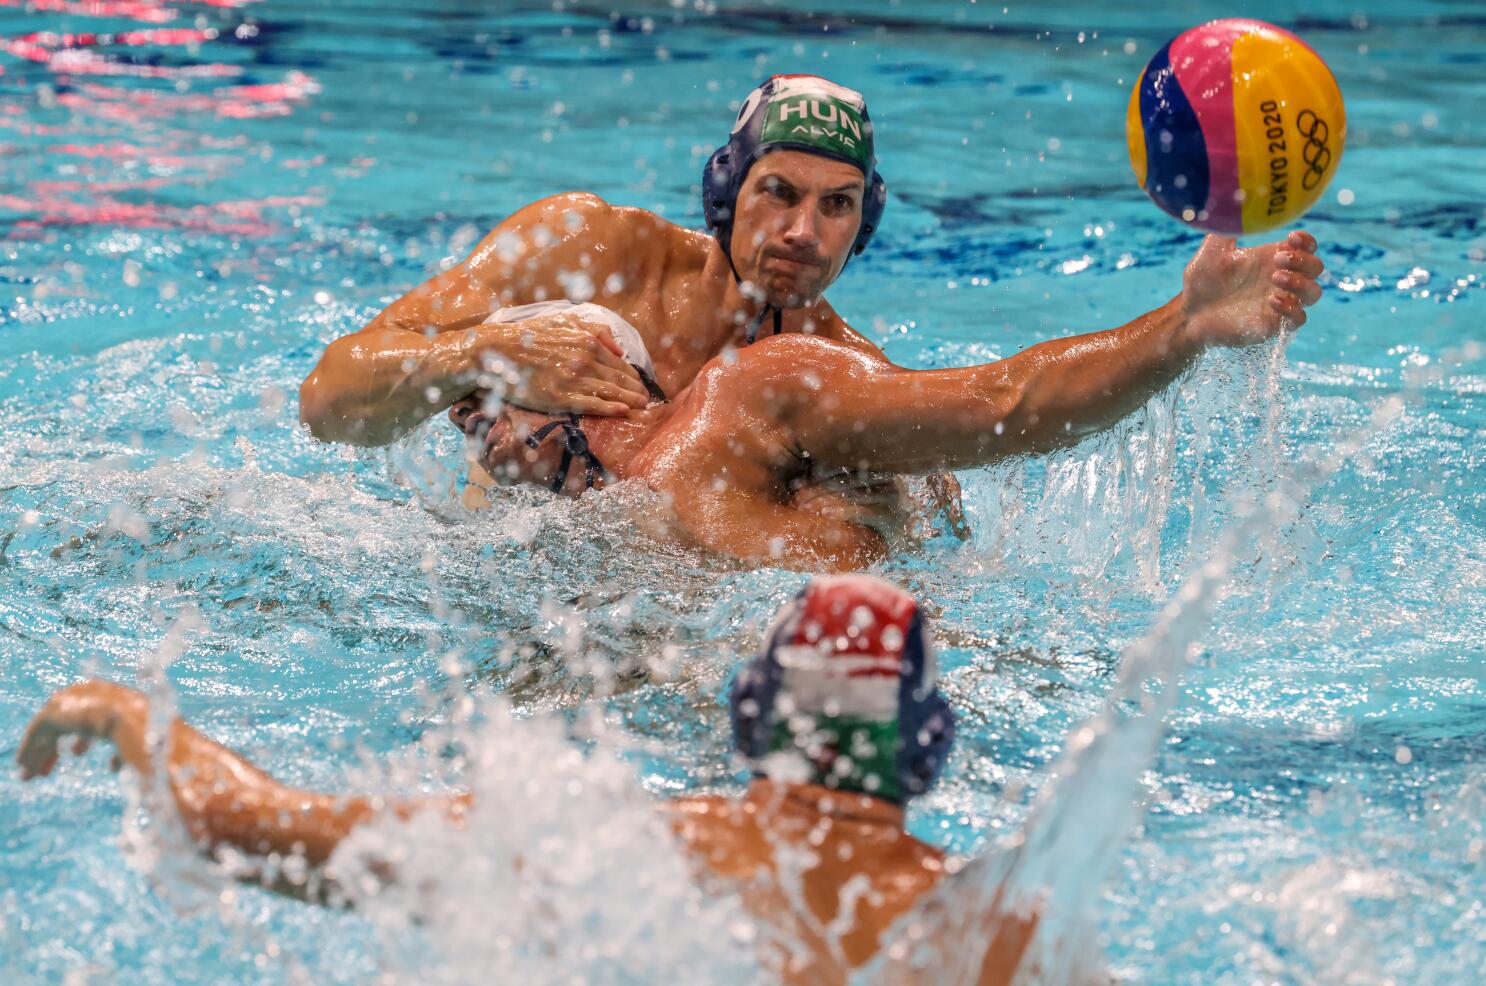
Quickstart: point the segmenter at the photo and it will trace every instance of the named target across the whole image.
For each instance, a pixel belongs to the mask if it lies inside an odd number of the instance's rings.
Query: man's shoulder
[[[605,242],[631,250],[642,247],[648,241],[672,253],[676,251],[704,253],[707,239],[705,234],[678,225],[647,209],[614,204],[591,192],[574,191],[552,195],[534,202],[517,214],[524,221],[542,225],[558,237],[566,238],[575,234],[591,242]]]
[[[861,350],[836,333],[827,331],[789,332],[767,336],[739,350],[735,356],[725,361],[757,368],[752,372],[762,372],[762,367],[776,367],[795,373],[807,363],[824,360],[835,362],[845,360],[854,362],[868,358]]]
[[[713,795],[684,797],[671,800],[665,806],[673,832],[687,849],[705,864],[714,875],[729,877],[745,876],[765,863],[768,855],[765,840],[761,838],[756,818],[734,798]]]

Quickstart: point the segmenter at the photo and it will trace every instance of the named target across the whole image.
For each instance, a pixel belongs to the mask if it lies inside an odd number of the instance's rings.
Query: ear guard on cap
[[[902,744],[898,753],[898,779],[906,796],[922,795],[935,784],[942,772],[953,745],[955,726],[953,710],[931,682],[923,682],[924,661],[917,664],[917,680],[903,679],[900,699],[899,728]],[[925,638],[921,614],[915,612],[907,637],[904,654],[913,653],[915,648],[926,655],[931,644]]]

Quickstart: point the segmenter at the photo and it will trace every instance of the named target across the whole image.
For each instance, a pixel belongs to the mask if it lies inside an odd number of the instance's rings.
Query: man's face
[[[739,275],[762,290],[768,302],[778,308],[797,308],[813,304],[844,267],[860,226],[865,185],[862,173],[853,165],[800,151],[777,151],[766,154],[752,166],[738,195],[730,247]]]
[[[497,483],[504,485],[527,483],[549,488],[559,469],[564,449],[564,431],[559,428],[548,434],[535,450],[529,447],[525,439],[550,421],[559,420],[551,416],[504,405],[492,423],[484,447],[488,453],[481,464]],[[557,492],[576,497],[587,488],[585,462],[581,456],[573,456],[563,488]],[[602,480],[596,479],[595,486],[603,486]]]

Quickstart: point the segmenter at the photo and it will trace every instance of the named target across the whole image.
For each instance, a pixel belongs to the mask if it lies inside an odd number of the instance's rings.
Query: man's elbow
[[[311,373],[302,383],[299,390],[299,417],[301,424],[307,427],[312,436],[321,441],[330,442],[341,440],[334,426],[330,404],[324,393],[318,371]]]
[[[299,393],[299,419],[314,438],[322,442],[361,445],[381,444],[370,440],[363,415],[352,413],[342,401],[338,401],[317,368],[301,385]]]

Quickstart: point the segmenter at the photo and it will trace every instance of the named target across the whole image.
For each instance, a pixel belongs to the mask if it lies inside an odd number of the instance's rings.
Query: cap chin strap
[[[759,331],[768,315],[773,312],[773,336],[782,333],[782,310],[767,301],[761,310],[751,318],[747,326],[745,336],[746,344],[751,345],[756,342]],[[736,268],[726,238],[731,236],[731,223],[729,220],[725,228],[718,228],[717,239],[740,291],[743,281]]]
[[[596,480],[607,472],[601,461],[590,449],[586,437],[579,424],[577,415],[569,413],[567,420],[559,419],[548,422],[526,438],[526,444],[533,449],[539,448],[543,440],[556,429],[561,428],[564,434],[564,452],[550,488],[554,492],[560,492],[565,484],[570,467],[575,456],[582,457],[585,463],[586,489],[592,489]]]
[[[751,345],[756,341],[758,333],[766,316],[772,311],[773,315],[773,336],[782,333],[782,311],[768,302],[764,307],[749,321],[745,337],[747,344]]]

